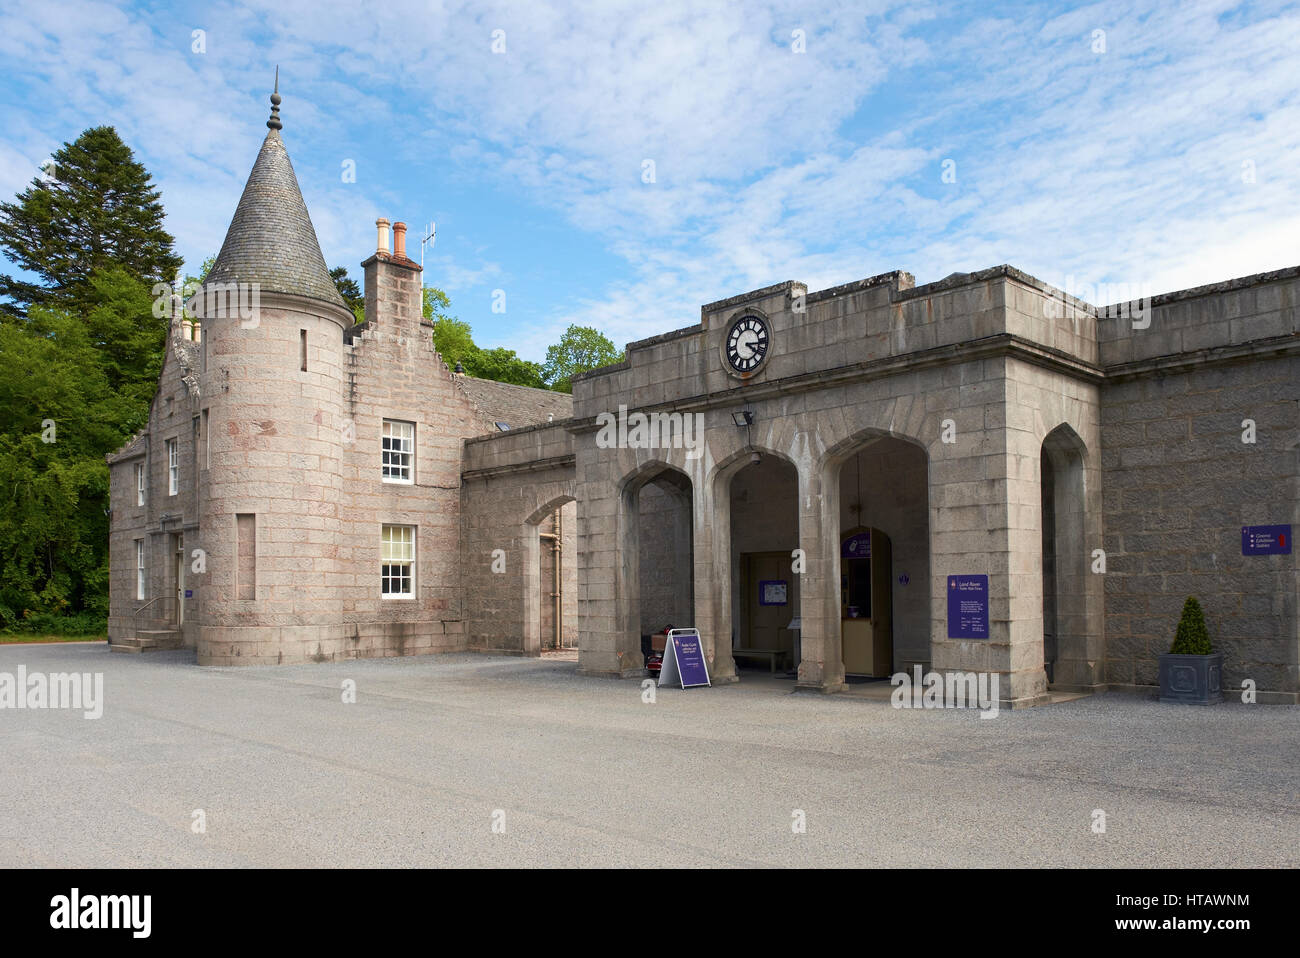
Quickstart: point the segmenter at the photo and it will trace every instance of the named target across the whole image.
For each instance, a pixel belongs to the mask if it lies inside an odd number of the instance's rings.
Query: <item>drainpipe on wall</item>
[[[563,623],[562,602],[562,579],[561,575],[562,553],[562,506],[556,510],[554,526],[555,532],[555,539],[553,544],[554,554],[554,588],[555,610],[554,618],[555,624],[555,646],[558,651],[562,646],[562,627]]]
[[[557,509],[553,516],[553,533],[539,533],[539,538],[551,540],[553,556],[553,589],[550,594],[554,601],[553,625],[554,629],[554,647],[557,651],[562,648],[562,595],[561,576],[562,548],[561,544],[562,530],[561,510]]]

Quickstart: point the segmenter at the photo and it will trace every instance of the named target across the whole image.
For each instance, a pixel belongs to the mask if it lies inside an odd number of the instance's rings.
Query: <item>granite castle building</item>
[[[268,132],[192,320],[175,319],[148,426],[111,458],[111,641],[121,649],[192,645],[201,665],[272,664],[465,650],[531,655],[553,646],[578,647],[580,674],[618,678],[643,675],[642,637],[669,625],[698,627],[715,683],[736,680],[738,663],[791,672],[796,687],[834,693],[850,678],[922,669],[998,672],[1004,705],[1036,705],[1049,691],[1151,688],[1187,595],[1202,601],[1229,692],[1253,682],[1260,702],[1300,702],[1300,574],[1289,533],[1300,524],[1300,267],[1152,297],[1137,311],[1104,311],[1005,265],[918,286],[901,270],[818,292],[788,281],[702,306],[699,323],[628,345],[623,362],[575,377],[572,396],[474,379],[447,367],[422,316],[422,269],[405,254],[405,226],[380,219],[375,253],[364,262],[365,320],[357,325],[331,280],[281,136],[277,94]],[[601,425],[622,411],[676,423],[674,442],[611,441]],[[1255,548],[1256,527],[1269,527],[1270,545]]]

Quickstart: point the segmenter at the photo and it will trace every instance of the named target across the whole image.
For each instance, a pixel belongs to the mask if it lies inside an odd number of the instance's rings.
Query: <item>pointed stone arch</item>
[[[546,497],[524,520],[522,535],[523,568],[522,629],[522,642],[524,655],[539,656],[544,646],[543,625],[544,616],[541,604],[542,584],[542,526],[551,516],[559,516],[564,506],[577,501],[575,481],[570,480],[560,483],[550,483],[539,492]],[[566,578],[570,589],[576,588],[576,556],[571,556],[566,567],[562,561],[564,551],[560,543],[553,543],[554,576],[558,581],[560,594],[553,612],[557,632],[562,636],[563,606]],[[562,535],[562,527],[557,524],[555,535]]]
[[[797,492],[801,471],[799,465],[792,457],[767,445],[757,443],[733,449],[710,469],[707,481],[709,497],[713,505],[710,524],[711,540],[707,561],[709,565],[708,588],[709,615],[714,635],[706,647],[712,650],[711,672],[716,682],[734,681],[737,677],[735,661],[730,651],[736,636],[739,571],[732,517],[732,485],[737,476],[753,463],[753,457],[757,455],[760,460],[777,460],[794,472],[796,479],[796,501],[793,505],[798,512]],[[796,548],[802,541],[802,520],[799,520],[800,531],[797,537]]]
[[[697,570],[693,534],[699,513],[696,484],[683,466],[657,456],[629,461],[613,485],[613,494],[607,514],[588,521],[590,540],[598,536],[601,542],[588,541],[588,560],[601,553],[614,559],[611,577],[598,595],[588,583],[584,625],[596,638],[592,647],[581,645],[579,673],[617,677],[637,677],[645,674],[642,645],[640,492],[651,482],[665,489],[687,510],[686,528],[688,540],[684,555],[676,558],[681,568],[675,568],[691,586],[692,595],[682,601],[693,609]]]
[[[826,676],[832,682],[844,680],[840,585],[843,572],[841,532],[847,528],[876,527],[886,534],[892,550],[889,599],[892,623],[890,667],[906,670],[917,664],[927,669],[932,661],[933,614],[932,548],[931,449],[916,437],[890,428],[867,426],[848,434],[828,448],[818,462],[817,473],[822,496],[822,525],[826,532],[818,541],[818,562],[824,569],[825,588],[820,595]],[[864,458],[874,453],[899,459],[895,498],[914,497],[886,519],[883,509],[857,501],[858,512],[854,513],[854,496],[844,499],[845,469],[854,462],[860,470]],[[893,570],[905,572],[906,584],[899,583]]]
[[[1092,573],[1094,536],[1090,534],[1088,471],[1089,449],[1070,423],[1059,423],[1046,434],[1041,445],[1039,478],[1041,499],[1043,659],[1049,685],[1065,690],[1090,689],[1097,684],[1101,653],[1100,574]]]

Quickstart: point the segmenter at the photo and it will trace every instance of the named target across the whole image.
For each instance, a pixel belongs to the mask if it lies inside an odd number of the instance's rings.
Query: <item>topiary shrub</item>
[[[1196,597],[1188,597],[1185,602],[1171,649],[1171,654],[1209,655],[1212,651],[1208,631],[1202,609]]]

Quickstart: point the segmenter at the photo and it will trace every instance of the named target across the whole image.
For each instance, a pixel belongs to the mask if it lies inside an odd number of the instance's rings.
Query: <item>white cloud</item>
[[[536,359],[570,321],[601,327],[620,343],[698,321],[699,303],[790,278],[821,288],[896,268],[912,270],[921,282],[1006,261],[1041,276],[1177,288],[1300,262],[1293,210],[1300,209],[1300,107],[1293,52],[1300,43],[1300,15],[1281,5],[1097,3],[1045,19],[1028,6],[1012,16],[974,16],[939,6],[872,3],[622,4],[397,2],[370,6],[305,0],[214,6],[194,25],[165,13],[145,19],[90,0],[72,0],[0,19],[0,56],[25,65],[34,105],[13,124],[0,157],[0,186],[58,145],[45,132],[110,115],[132,143],[145,143],[172,214],[171,227],[196,258],[216,250],[257,147],[268,62],[278,62],[293,86],[289,147],[330,264],[357,262],[372,250],[371,222],[411,204],[415,183],[371,181],[375,129],[392,131],[385,145],[416,176],[431,149],[451,159],[457,181],[522,194],[603,242],[628,267],[578,301],[552,303],[543,320],[510,336],[521,353]],[[470,290],[532,265],[485,258],[444,245],[429,265],[429,281]],[[337,163],[357,158],[359,183],[340,189]],[[208,55],[189,53],[190,29],[208,29]],[[940,162],[955,159],[957,183],[940,184]],[[492,31],[505,30],[506,54],[491,53]],[[795,29],[806,31],[807,53],[789,49]],[[656,183],[640,181],[645,159],[655,161]],[[1092,50],[1095,29],[1106,32],[1106,53]],[[1244,161],[1253,162],[1257,182],[1241,182]]]

